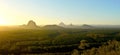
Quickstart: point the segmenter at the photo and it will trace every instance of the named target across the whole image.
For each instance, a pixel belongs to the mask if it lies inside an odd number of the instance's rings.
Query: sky
[[[97,24],[104,25],[120,25],[120,0],[0,0],[0,25],[18,25],[27,24],[28,21],[31,20],[35,21],[37,24],[38,25],[56,24],[58,24],[61,22],[64,22],[66,24],[71,24],[69,23],[78,24],[95,24],[99,25]]]

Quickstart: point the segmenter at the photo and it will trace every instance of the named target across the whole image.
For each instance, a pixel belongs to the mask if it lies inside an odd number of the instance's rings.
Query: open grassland
[[[46,28],[32,29],[16,28],[8,28],[10,27],[4,28],[2,27],[0,30],[0,52],[4,54],[5,53],[11,53],[9,54],[14,53],[28,53],[32,54],[36,53],[37,55],[37,53],[42,54],[40,53],[46,54],[50,54],[55,55],[53,54],[62,55],[63,52],[63,55],[69,54],[67,55],[69,55],[73,53],[78,51],[80,55],[81,54],[84,53],[84,55],[87,50],[91,51],[89,50],[93,48],[98,48],[103,45],[107,43],[110,40],[117,40],[119,43],[120,39],[120,29],[105,29],[101,28],[97,29],[98,28],[94,29],[69,29],[71,28],[67,29],[66,28],[60,29],[44,29]],[[81,43],[84,39],[85,40],[87,41],[82,43],[87,43],[88,46],[84,45],[83,44],[81,48]],[[77,51],[75,50],[73,49],[77,49]]]

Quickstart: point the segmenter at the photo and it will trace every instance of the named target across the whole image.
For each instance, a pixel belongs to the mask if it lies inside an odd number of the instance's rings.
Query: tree
[[[79,55],[79,51],[76,49],[74,49],[72,54],[70,55]]]
[[[81,49],[85,49],[89,47],[89,44],[87,40],[82,40],[81,39],[80,44],[78,48]]]

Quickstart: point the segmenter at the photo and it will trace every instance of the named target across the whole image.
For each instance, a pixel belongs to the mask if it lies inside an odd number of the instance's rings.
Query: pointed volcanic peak
[[[72,23],[68,26],[74,26]]]
[[[39,29],[40,27],[36,25],[36,24],[33,20],[29,20],[31,21],[28,21],[27,25],[25,24],[24,24],[20,26],[21,28],[30,29]]]
[[[58,24],[60,25],[58,26],[63,26],[61,27],[67,26],[62,22]]]
[[[37,27],[36,23],[32,20],[30,20],[27,25],[29,27]]]

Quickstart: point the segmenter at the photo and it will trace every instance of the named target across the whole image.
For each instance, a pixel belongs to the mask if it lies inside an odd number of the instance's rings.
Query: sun
[[[3,19],[0,19],[0,25],[7,25],[7,21]]]

